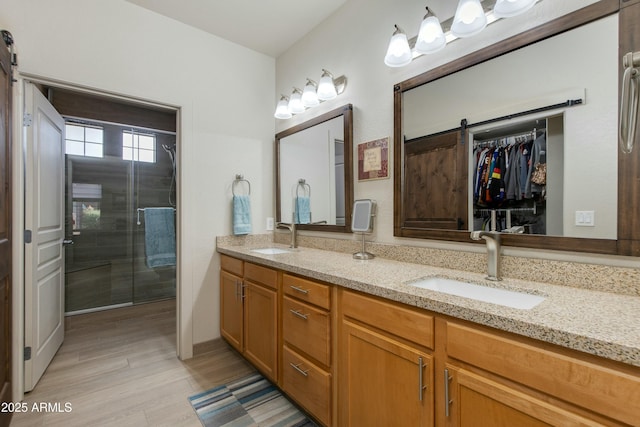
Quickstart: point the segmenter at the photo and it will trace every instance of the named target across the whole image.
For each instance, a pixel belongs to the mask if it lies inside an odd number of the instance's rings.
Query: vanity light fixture
[[[536,2],[536,0],[497,0],[493,10],[494,15],[498,18],[505,18],[515,16],[525,12],[529,10]]]
[[[384,61],[389,67],[401,67],[409,64],[412,59],[421,55],[434,53],[444,48],[446,44],[458,38],[470,37],[479,33],[487,26],[500,19],[511,17],[525,13],[541,0],[458,0],[455,16],[441,23],[434,13],[427,7],[427,13],[423,19],[417,36],[407,40],[407,36],[401,28],[395,25],[395,30],[390,41]]]
[[[289,97],[282,95],[277,105],[274,117],[280,119],[287,119],[291,118],[293,114],[300,114],[308,109],[320,104],[320,102],[330,100],[335,98],[340,94],[344,92],[347,80],[345,76],[335,78],[328,70],[324,69],[318,84],[317,82],[308,78],[303,90],[294,86],[292,94]]]
[[[302,91],[299,89],[294,87],[288,103],[289,111],[293,114],[299,114],[305,112],[305,107],[302,102]]]
[[[323,68],[323,73],[320,79],[317,90],[317,95],[319,100],[324,101],[333,99],[337,97],[337,91],[333,76],[330,72]]]
[[[415,46],[415,52],[422,54],[427,54],[436,52],[444,48],[446,44],[446,39],[439,20],[435,14],[426,7],[427,12],[422,21]]]
[[[314,106],[319,105],[320,101],[317,94],[317,83],[311,79],[307,78],[307,82],[303,90],[302,97],[302,102],[304,106],[308,108]]]
[[[278,102],[274,116],[275,118],[282,119],[288,119],[292,117],[292,114],[289,109],[289,98],[283,95],[282,94],[279,102]]]
[[[387,66],[394,67],[401,67],[407,65],[411,62],[412,58],[411,48],[410,48],[406,34],[401,28],[395,25],[395,30],[390,40],[384,61]]]
[[[487,18],[480,2],[480,0],[460,0],[458,4],[451,28],[451,33],[457,37],[469,37],[480,33],[487,25]]]

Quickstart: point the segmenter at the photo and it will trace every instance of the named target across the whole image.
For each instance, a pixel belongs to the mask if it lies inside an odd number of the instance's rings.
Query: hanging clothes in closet
[[[502,206],[505,202],[544,198],[545,184],[539,184],[531,180],[535,175],[536,165],[546,164],[546,133],[542,132],[536,137],[535,131],[524,135],[514,136],[487,141],[474,141],[474,205],[483,207],[494,208]]]

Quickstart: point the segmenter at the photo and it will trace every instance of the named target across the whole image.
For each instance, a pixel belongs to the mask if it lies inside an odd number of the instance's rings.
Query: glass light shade
[[[294,89],[290,97],[288,106],[289,110],[292,114],[299,114],[305,112],[305,107],[302,102],[302,93],[299,89],[295,88]]]
[[[307,79],[307,83],[303,89],[302,98],[302,102],[305,107],[312,107],[318,105],[320,101],[317,94],[316,85],[311,79]]]
[[[323,73],[321,77],[318,85],[317,92],[318,99],[324,101],[333,99],[337,97],[337,92],[333,78],[333,76],[327,71],[323,69]]]
[[[292,115],[288,107],[288,98],[282,96],[280,100],[277,105],[274,117],[280,119],[288,119],[292,117]]]
[[[446,40],[439,20],[436,16],[429,15],[422,21],[415,47],[416,52],[423,54],[428,54],[436,52],[444,48],[446,44]]]
[[[529,10],[535,4],[537,0],[497,0],[493,10],[494,15],[498,18],[506,18],[515,16],[523,13]]]
[[[458,4],[456,12],[451,28],[451,32],[454,36],[462,38],[475,35],[482,31],[487,26],[487,19],[481,4],[479,0],[460,0]]]
[[[403,32],[396,26],[396,30],[391,38],[384,61],[385,64],[390,67],[401,67],[409,64],[412,59],[412,53],[405,33]]]

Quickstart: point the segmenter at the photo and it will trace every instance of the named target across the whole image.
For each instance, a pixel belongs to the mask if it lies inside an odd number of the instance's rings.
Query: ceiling
[[[344,4],[347,0],[234,0],[230,1],[214,0],[126,0],[129,2],[251,49],[276,58]]]

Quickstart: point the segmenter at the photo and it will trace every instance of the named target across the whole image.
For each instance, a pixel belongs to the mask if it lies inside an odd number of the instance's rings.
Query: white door
[[[25,124],[24,129],[26,137],[25,156],[25,360],[25,392],[33,389],[61,345],[64,337],[64,252],[63,248],[64,222],[64,120],[34,85],[25,82]]]

